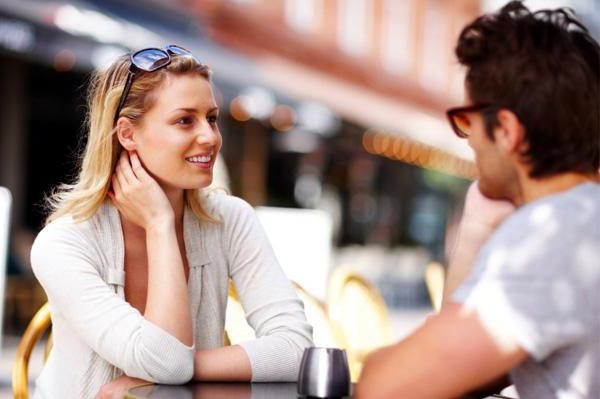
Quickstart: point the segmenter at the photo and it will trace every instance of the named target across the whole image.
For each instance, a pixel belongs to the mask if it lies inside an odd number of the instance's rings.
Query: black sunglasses
[[[472,127],[470,122],[466,115],[467,113],[478,112],[485,112],[485,111],[498,108],[498,106],[491,104],[487,104],[479,104],[468,106],[451,108],[446,111],[447,116],[451,126],[456,135],[460,138],[466,138],[470,136],[472,132]]]
[[[137,71],[153,72],[167,66],[171,63],[172,57],[177,56],[189,56],[195,58],[190,51],[180,46],[174,45],[168,45],[162,49],[158,48],[148,48],[137,51],[130,56],[131,63],[124,89],[119,101],[114,117],[113,126],[116,125],[120,112],[126,100]]]

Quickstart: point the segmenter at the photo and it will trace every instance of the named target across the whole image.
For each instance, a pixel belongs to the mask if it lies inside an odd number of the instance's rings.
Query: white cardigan
[[[223,347],[225,311],[228,293],[228,278],[232,279],[238,292],[249,323],[255,330],[257,339],[240,344],[250,359],[253,381],[296,381],[303,349],[312,345],[312,327],[307,323],[302,304],[280,267],[269,243],[251,207],[239,198],[223,195],[211,195],[205,202],[206,210],[222,222],[218,224],[201,222],[187,206],[184,213],[184,238],[190,271],[188,285],[194,332],[194,347],[188,346],[147,320],[124,299],[124,243],[119,214],[110,201],[105,202],[93,217],[83,222],[75,223],[69,218],[60,218],[47,225],[36,238],[31,253],[33,271],[48,295],[52,317],[54,346],[37,382],[35,398],[92,399],[102,385],[123,374],[159,383],[174,384],[185,383],[193,377],[194,350]]]

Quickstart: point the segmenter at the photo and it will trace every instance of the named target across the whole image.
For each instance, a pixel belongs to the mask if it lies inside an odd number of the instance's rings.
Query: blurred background
[[[46,299],[30,270],[29,249],[44,220],[43,198],[56,184],[72,180],[84,137],[85,95],[89,73],[128,51],[177,43],[211,66],[221,114],[219,123],[224,143],[216,184],[254,205],[287,274],[320,301],[327,302],[330,273],[341,267],[363,277],[384,299],[394,340],[411,331],[432,308],[424,278],[426,267],[433,262],[446,266],[467,186],[476,175],[467,141],[456,139],[445,120],[444,110],[463,102],[463,73],[452,52],[460,30],[480,13],[497,9],[508,1],[498,0],[86,0],[76,1],[0,0],[0,184],[12,192],[9,244],[4,284],[0,373],[1,393],[9,392],[11,365],[18,339],[33,314]],[[597,37],[600,29],[600,6],[598,0],[525,1],[531,8],[572,6]]]

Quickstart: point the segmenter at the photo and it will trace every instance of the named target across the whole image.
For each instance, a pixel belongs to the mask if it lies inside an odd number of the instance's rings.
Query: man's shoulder
[[[565,233],[582,234],[600,225],[600,185],[590,183],[578,186],[566,192],[548,196],[535,201],[520,208],[501,225],[493,237],[493,241],[503,241],[507,240],[519,242],[524,237],[534,234],[542,234],[549,238],[554,235],[564,235]]]
[[[581,262],[580,253],[586,253],[588,259],[590,251],[594,257],[600,257],[600,214],[598,204],[598,197],[600,190],[597,185],[588,187],[577,187],[572,190],[535,201],[519,209],[503,223],[484,246],[478,256],[476,264],[490,276],[531,274],[532,275],[541,274],[547,276],[555,272],[560,274],[566,264],[570,265]]]

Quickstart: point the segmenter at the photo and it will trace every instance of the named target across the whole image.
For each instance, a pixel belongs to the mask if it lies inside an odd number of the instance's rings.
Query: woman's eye
[[[189,117],[181,117],[183,118],[179,118],[176,122],[176,124],[181,125],[191,125],[193,122],[193,118]]]
[[[217,122],[218,117],[215,115],[210,115],[212,116],[208,116],[207,119],[210,124],[216,124]]]

